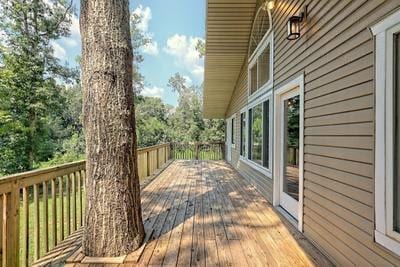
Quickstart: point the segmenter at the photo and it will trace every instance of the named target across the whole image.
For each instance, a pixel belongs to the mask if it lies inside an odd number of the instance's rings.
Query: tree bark
[[[143,241],[144,233],[140,202],[140,191],[137,167],[135,123],[132,81],[132,63],[133,57],[130,33],[130,27],[129,0],[81,0],[80,26],[82,39],[82,70],[83,106],[86,146],[86,173],[87,177],[85,229],[83,235],[83,251],[86,255],[96,257],[115,257],[123,255],[138,248]]]

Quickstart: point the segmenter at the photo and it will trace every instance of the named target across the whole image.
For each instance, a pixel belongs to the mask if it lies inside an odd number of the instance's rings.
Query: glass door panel
[[[299,127],[300,113],[300,99],[298,95],[291,98],[284,100],[284,143],[283,141],[284,146],[283,150],[284,156],[284,161],[283,182],[283,186],[282,190],[291,197],[298,201],[299,199],[299,151],[300,131]]]

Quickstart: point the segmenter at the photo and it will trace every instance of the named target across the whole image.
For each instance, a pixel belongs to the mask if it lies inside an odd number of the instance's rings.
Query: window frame
[[[248,144],[247,146],[248,135],[247,130],[248,132],[248,118],[247,105],[245,108],[241,109],[240,114],[240,147],[239,156],[241,159],[245,159],[247,156],[247,150]],[[245,126],[243,130],[242,126],[242,114],[244,116],[245,122]],[[244,148],[242,152],[243,145],[242,140],[243,142],[243,134],[244,136]]]
[[[394,93],[394,77],[393,73],[394,61],[394,44],[393,39],[394,35],[400,33],[400,9],[372,27],[372,32],[375,37],[375,101],[376,105],[375,122],[375,225],[375,229],[374,233],[376,242],[398,255],[400,255],[400,233],[395,231],[393,226],[394,220],[393,216],[394,212],[393,196],[394,180],[394,149],[395,141],[393,137],[394,123],[394,103],[393,99]]]
[[[231,116],[231,145],[233,145],[234,147],[235,143],[235,126],[236,122],[235,117],[234,115],[232,118]]]
[[[248,98],[250,102],[262,95],[266,92],[273,87],[273,57],[274,51],[273,34],[272,27],[265,35],[260,42],[254,52],[249,59],[248,64]],[[269,63],[269,79],[265,84],[258,88],[259,80],[258,73],[259,73],[257,64],[260,56],[268,45],[270,46]],[[256,65],[257,80],[256,78],[257,84],[257,90],[253,93],[251,93],[251,69]]]
[[[232,149],[235,149],[236,147],[235,137],[236,117],[236,113],[234,114],[227,119],[229,120],[231,129],[230,130],[230,135],[231,140],[230,141],[231,152],[232,154]]]
[[[272,138],[273,140],[273,105],[272,90],[270,90],[262,96],[257,99],[246,106],[242,111],[245,110],[246,114],[246,151],[245,156],[240,156],[240,160],[241,160],[253,168],[266,176],[272,180],[272,175],[273,163],[272,159],[273,155]],[[263,104],[263,111],[262,113],[264,116],[264,102],[269,101],[269,113],[268,111],[269,116],[268,120],[269,126],[268,137],[269,135],[268,145],[269,149],[268,154],[268,161],[269,169],[253,161],[249,158],[250,136],[249,130],[250,128],[250,122],[249,113],[251,109],[260,104]],[[264,142],[263,142],[261,155],[264,155]],[[264,122],[263,124],[263,140],[264,138]]]

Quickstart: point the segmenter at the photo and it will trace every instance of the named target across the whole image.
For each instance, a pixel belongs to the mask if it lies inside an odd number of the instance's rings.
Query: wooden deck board
[[[141,192],[142,197],[143,217],[148,240],[139,250],[128,255],[125,259],[125,263],[117,266],[261,266],[328,266],[332,264],[262,197],[255,188],[251,185],[226,163],[222,161],[187,161],[179,160],[174,162],[147,186]],[[116,266],[118,265],[104,265],[82,264],[83,255],[72,251],[67,266]],[[54,250],[51,258],[58,258],[57,253],[61,254],[71,250],[68,245],[75,246],[75,250],[79,248],[77,244],[79,237],[75,235],[73,240],[61,249]]]

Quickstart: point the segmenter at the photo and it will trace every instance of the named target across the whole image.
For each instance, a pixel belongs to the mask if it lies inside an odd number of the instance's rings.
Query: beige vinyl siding
[[[274,42],[274,90],[301,74],[305,76],[304,167],[304,233],[316,246],[327,254],[337,265],[344,266],[357,265],[400,266],[400,258],[375,243],[373,238],[374,226],[374,72],[374,40],[368,28],[400,7],[400,0],[355,0],[351,1],[335,0],[283,0],[277,2],[273,12]],[[233,166],[256,186],[259,191],[270,201],[272,200],[272,180],[259,173],[246,164],[238,160],[240,148],[240,124],[237,122],[236,141],[236,149],[232,151]],[[235,113],[239,123],[240,111],[247,103],[247,65],[245,60],[240,76],[237,81],[226,115],[228,117]],[[308,17],[302,28],[301,38],[295,41],[286,41],[286,21],[292,15],[296,15],[304,5],[308,5]]]

